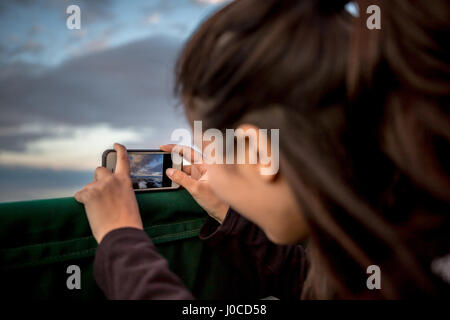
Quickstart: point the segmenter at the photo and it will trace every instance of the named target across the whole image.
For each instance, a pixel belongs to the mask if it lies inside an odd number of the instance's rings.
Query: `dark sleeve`
[[[261,229],[230,208],[222,224],[209,217],[200,231],[200,238],[218,251],[231,262],[247,283],[255,288],[259,297],[274,296],[281,299],[299,299],[305,278],[307,266],[305,252],[301,245],[277,245],[271,242]]]
[[[165,299],[169,300],[182,299],[193,299],[192,295],[185,287],[177,276],[170,271],[167,261],[158,253],[153,243],[144,231],[136,228],[121,228],[108,232],[102,240],[97,249],[94,264],[94,276],[99,286],[108,299]]]

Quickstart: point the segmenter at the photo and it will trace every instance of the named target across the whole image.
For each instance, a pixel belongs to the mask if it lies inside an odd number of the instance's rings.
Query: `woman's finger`
[[[192,166],[190,165],[186,165],[182,167],[182,171],[189,175],[191,175],[191,170]]]
[[[89,190],[98,183],[94,181],[95,182],[91,182],[86,185],[80,190],[74,194],[74,196],[75,200],[81,203],[85,204],[86,201],[88,197]]]
[[[94,181],[97,181],[102,179],[107,176],[112,175],[112,172],[106,168],[104,167],[97,167],[94,173]]]
[[[114,144],[114,149],[117,153],[117,157],[115,173],[121,175],[125,175],[129,176],[130,174],[130,166],[129,159],[126,148],[122,145],[117,143]]]
[[[192,196],[194,192],[195,194],[195,188],[197,181],[193,179],[184,172],[181,171],[176,169],[170,168],[166,170],[166,172],[167,176],[173,181],[185,188]]]
[[[75,193],[74,197],[76,201],[80,203],[84,203],[84,193],[85,191],[83,189]]]

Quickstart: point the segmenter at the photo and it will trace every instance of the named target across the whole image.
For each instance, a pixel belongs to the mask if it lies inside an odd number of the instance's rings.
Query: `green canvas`
[[[105,298],[93,279],[93,261],[97,244],[91,233],[83,206],[71,198],[5,203],[0,204],[0,276],[1,298],[6,299],[16,298],[37,299],[81,299],[92,300]],[[203,299],[250,298],[251,294],[228,263],[219,253],[212,250],[199,240],[198,232],[206,217],[205,213],[185,190],[147,193],[137,195],[145,230],[154,242],[159,252],[168,260],[171,270],[179,276],[187,287],[191,290],[196,298]],[[68,290],[65,282],[69,276],[66,272],[69,265],[78,265],[81,270],[81,289]]]

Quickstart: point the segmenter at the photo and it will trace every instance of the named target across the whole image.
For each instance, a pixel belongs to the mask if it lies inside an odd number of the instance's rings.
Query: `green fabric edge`
[[[2,247],[0,247],[0,271],[43,265],[94,256],[97,244],[90,232],[83,206],[75,202],[73,198],[62,198],[58,199],[38,200],[22,202],[0,203],[0,223]],[[137,198],[145,230],[155,244],[163,243],[196,237],[206,217],[205,213],[185,190],[160,192],[137,194]],[[24,237],[26,241],[16,243],[17,237]],[[65,233],[58,230],[59,226],[67,228]],[[44,232],[50,234],[47,238],[43,237]],[[39,237],[26,238],[35,234]]]
[[[6,270],[38,266],[53,263],[94,256],[97,247],[97,243],[92,235],[87,237],[58,242],[35,244],[27,246],[8,249],[4,250],[0,250],[1,264],[0,270],[4,271]],[[155,244],[159,244],[198,236],[199,231],[205,219],[200,218],[192,220],[162,225],[150,226],[143,229],[149,236]],[[22,262],[22,257],[26,257],[27,262]]]

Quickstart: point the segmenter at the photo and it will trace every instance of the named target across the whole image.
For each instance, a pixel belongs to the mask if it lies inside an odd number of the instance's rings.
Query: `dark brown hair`
[[[394,298],[418,296],[433,296],[449,292],[448,284],[430,271],[431,260],[450,253],[450,211],[449,146],[450,50],[448,41],[450,34],[450,4],[444,0],[425,3],[418,1],[370,1],[382,8],[381,30],[370,30],[365,26],[367,1],[358,1],[361,18],[354,18],[344,10],[345,1],[298,0],[277,1],[240,0],[231,3],[207,19],[190,38],[180,56],[176,68],[177,92],[184,100],[189,119],[202,119],[204,128],[233,128],[244,122],[264,128],[280,128],[280,172],[290,183],[306,216],[311,229],[308,251],[310,266],[303,290],[302,298]],[[382,290],[368,290],[366,286],[366,268],[373,264],[380,266],[382,273]]]

